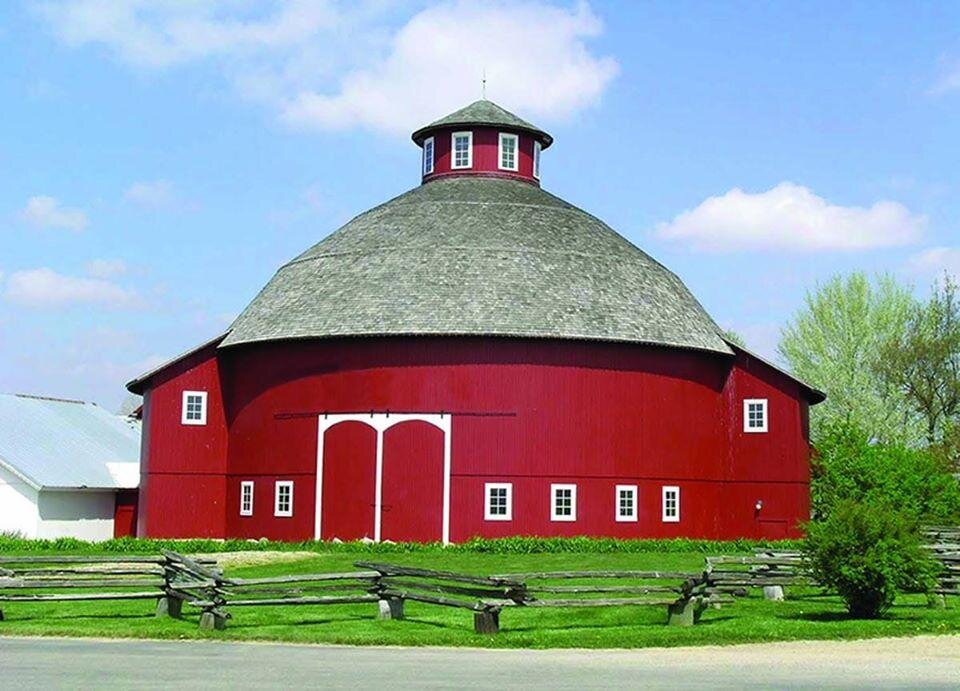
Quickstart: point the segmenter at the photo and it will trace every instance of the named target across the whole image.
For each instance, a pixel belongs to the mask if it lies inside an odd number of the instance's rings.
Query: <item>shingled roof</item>
[[[422,335],[478,335],[619,341],[681,347],[731,354],[714,323],[681,281],[671,272],[592,215],[526,182],[493,177],[467,176],[433,180],[360,215],[281,268],[234,323],[220,347],[272,340],[349,336]]]
[[[528,132],[532,134],[540,140],[543,150],[553,143],[553,138],[547,133],[496,104],[488,100],[483,99],[475,102],[419,129],[412,134],[413,141],[420,145],[430,131],[440,128],[483,126],[499,127]]]

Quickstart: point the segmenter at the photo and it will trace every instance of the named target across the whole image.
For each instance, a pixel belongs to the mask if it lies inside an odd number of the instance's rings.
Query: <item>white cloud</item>
[[[563,8],[543,0],[449,0],[420,11],[399,27],[390,25],[397,8],[377,0],[277,0],[271,3],[153,0],[120,3],[112,0],[61,0],[42,4],[41,13],[59,39],[69,46],[104,44],[124,62],[138,68],[168,68],[202,60],[213,64],[243,97],[268,105],[284,121],[296,126],[326,129],[365,127],[402,134],[479,98],[481,74],[486,70],[490,98],[531,117],[562,118],[596,102],[619,68],[613,58],[592,55],[586,42],[602,33],[602,24],[585,2]]]
[[[480,95],[480,76],[486,71],[490,98],[529,116],[563,117],[595,103],[618,70],[617,63],[610,57],[597,58],[591,55],[584,41],[600,34],[603,25],[584,2],[571,11],[536,2],[507,4],[497,3],[456,2],[437,5],[414,16],[393,38],[388,56],[374,65],[352,71],[344,77],[336,94],[303,91],[285,105],[282,115],[287,122],[323,128],[346,128],[361,124],[376,129],[403,133],[474,100]]]
[[[7,279],[4,295],[9,302],[27,307],[40,308],[57,308],[85,304],[97,304],[116,309],[131,308],[138,306],[142,302],[136,293],[104,279],[68,276],[56,272],[48,267],[14,272]]]
[[[941,274],[945,272],[960,280],[960,247],[939,246],[924,250],[910,257],[907,262],[907,268],[911,273],[921,275]]]
[[[154,181],[143,181],[134,183],[124,192],[124,199],[140,206],[153,209],[170,208],[176,205],[176,194],[173,184],[166,180],[158,180]]]
[[[754,194],[735,188],[723,195],[709,198],[693,209],[685,211],[668,223],[658,224],[656,231],[661,238],[689,243],[696,248],[721,251],[739,249],[771,249],[805,251],[832,250],[854,250],[903,245],[919,240],[926,224],[925,217],[912,214],[903,204],[891,201],[878,201],[869,207],[843,206],[831,204],[805,187],[789,182],[783,182],[768,191]]]
[[[105,279],[125,274],[128,268],[124,261],[117,259],[96,259],[87,263],[85,267],[87,274],[95,278]]]
[[[54,228],[82,231],[88,224],[87,216],[81,209],[63,207],[55,197],[39,195],[29,198],[21,214],[24,220],[35,226],[43,228]]]

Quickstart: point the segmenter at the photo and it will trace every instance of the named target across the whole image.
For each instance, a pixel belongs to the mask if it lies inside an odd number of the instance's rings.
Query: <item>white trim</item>
[[[275,481],[274,517],[292,517],[294,508],[294,481]],[[287,510],[280,510],[280,492],[281,488],[289,488],[289,506]]]
[[[577,520],[577,484],[550,484],[551,521],[556,522],[573,522]],[[571,515],[557,515],[557,509],[556,494],[557,490],[571,490]]]
[[[662,522],[680,522],[680,490],[679,486],[664,486],[662,489]],[[667,510],[667,497],[669,493],[675,493],[675,515],[669,516]]]
[[[469,169],[473,167],[473,131],[458,131],[451,133],[450,162],[450,167],[452,170],[465,169]],[[456,138],[464,135],[468,138],[467,161],[467,165],[456,165]]]
[[[743,431],[746,433],[766,433],[768,430],[768,399],[744,399],[743,404]],[[760,405],[762,413],[762,425],[754,427],[750,425],[749,414],[749,409],[751,405]]]
[[[182,399],[181,422],[184,425],[194,425],[199,426],[206,425],[207,417],[207,403],[208,393],[205,391],[194,391],[186,390],[182,392]],[[190,419],[187,418],[187,403],[189,397],[200,397],[200,420]]]
[[[255,485],[253,481],[241,481],[240,486],[240,499],[239,516],[253,516],[254,512],[254,489]],[[245,491],[249,489],[249,508],[245,508]]]
[[[540,141],[536,140],[534,142],[534,151],[532,165],[532,173],[534,178],[538,180],[540,179],[540,162],[542,147]]]
[[[512,483],[485,483],[484,488],[484,520],[489,521],[512,521]],[[491,490],[502,489],[506,490],[506,514],[491,514],[490,498]]]
[[[616,522],[638,522],[638,485],[616,485],[615,490],[615,518]],[[622,515],[620,511],[620,506],[621,492],[630,492],[632,499],[632,512],[628,515]]]
[[[505,132],[499,132],[498,141],[498,169],[503,170],[518,171],[519,167],[519,135]],[[513,139],[513,167],[503,166],[504,143],[505,139]]]
[[[435,155],[435,140],[432,136],[425,139],[423,142],[422,175],[425,176],[434,173]],[[427,166],[427,152],[428,144],[430,149],[429,168]]]
[[[380,540],[379,529],[381,512],[383,432],[397,424],[410,421],[421,421],[432,425],[444,432],[444,474],[442,544],[450,544],[450,515],[452,432],[452,420],[449,414],[431,414],[353,413],[320,415],[318,421],[317,484],[315,506],[315,540],[321,540],[323,481],[323,464],[324,436],[328,429],[343,422],[360,422],[369,426],[378,432],[377,439],[377,470],[375,504],[375,542]]]

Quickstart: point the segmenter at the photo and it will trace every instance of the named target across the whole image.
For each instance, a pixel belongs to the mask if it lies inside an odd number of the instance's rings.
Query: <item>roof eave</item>
[[[215,337],[191,349],[180,354],[138,377],[128,382],[125,386],[128,391],[138,395],[142,395],[145,388],[145,384],[160,373],[170,367],[206,348],[217,344],[224,340],[230,332],[229,329]]]
[[[735,352],[740,351],[759,361],[798,384],[806,394],[811,404],[815,405],[825,401],[827,397],[826,393],[810,385],[785,369],[775,364],[766,358],[747,348],[732,341],[720,334],[718,334],[723,341]]]
[[[513,131],[524,132],[533,136],[540,142],[543,150],[549,148],[553,142],[552,136],[537,128],[502,123],[481,121],[465,121],[461,122],[447,122],[440,124],[427,125],[417,130],[411,135],[411,139],[420,147],[430,132],[469,127],[488,127]]]
[[[0,457],[0,468],[4,469],[22,481],[34,490],[39,491],[44,488],[41,484]]]

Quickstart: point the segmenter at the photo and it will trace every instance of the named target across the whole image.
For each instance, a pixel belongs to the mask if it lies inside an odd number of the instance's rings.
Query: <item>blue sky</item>
[[[761,352],[773,354],[779,331],[817,281],[852,270],[893,271],[923,292],[941,271],[960,272],[960,3],[934,3],[432,2],[68,0],[0,4],[0,390],[85,398],[115,409],[125,395],[122,384],[134,375],[224,329],[279,266],[359,212],[418,184],[418,151],[407,137],[412,128],[476,99],[486,69],[489,97],[552,132],[557,142],[543,157],[543,186],[600,217],[680,275],[721,325],[737,329]]]

